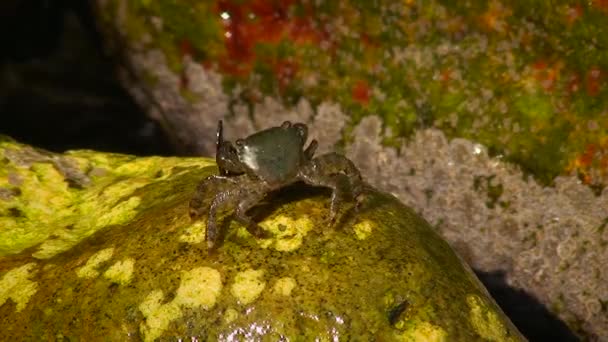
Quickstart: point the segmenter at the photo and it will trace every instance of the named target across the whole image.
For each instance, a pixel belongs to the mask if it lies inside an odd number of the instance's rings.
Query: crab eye
[[[290,121],[285,121],[281,126],[281,128],[285,129],[291,127],[291,125],[292,125]]]
[[[242,147],[244,144],[244,140],[242,139],[237,139],[235,142],[236,145],[240,147]]]
[[[307,127],[305,124],[299,123],[297,123],[292,126],[297,130],[298,135],[302,138],[303,141],[306,141],[307,137]]]

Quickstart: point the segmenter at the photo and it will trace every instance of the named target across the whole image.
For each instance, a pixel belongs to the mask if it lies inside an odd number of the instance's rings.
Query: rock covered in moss
[[[377,338],[385,340],[468,341],[482,339],[497,341],[522,341],[521,337],[469,270],[425,221],[392,197],[370,189],[359,212],[344,212],[338,227],[328,228],[325,221],[328,203],[327,193],[305,187],[285,189],[253,212],[263,228],[271,232],[271,239],[254,239],[246,230],[226,217],[224,243],[210,254],[203,245],[205,222],[191,222],[187,214],[187,204],[199,179],[215,171],[210,160],[189,158],[146,158],[75,150],[59,156],[9,141],[0,142],[1,162],[0,173],[0,317],[0,337],[10,340],[20,339],[121,340],[132,338],[148,341],[173,337],[219,340],[295,337],[330,339]]]

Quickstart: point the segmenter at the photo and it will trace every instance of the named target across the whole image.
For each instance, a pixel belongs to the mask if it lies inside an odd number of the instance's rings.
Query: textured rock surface
[[[273,234],[272,238],[257,241],[236,223],[229,224],[223,245],[209,255],[203,245],[204,223],[189,221],[186,206],[199,179],[215,170],[207,159],[137,157],[80,151],[56,155],[5,140],[0,143],[0,235],[0,340],[70,340],[129,339],[151,341],[157,338],[193,338],[214,340],[303,338],[307,340],[373,337],[388,340],[467,341],[483,339],[494,341],[520,341],[524,340],[460,259],[423,219],[392,197],[369,189],[359,213],[346,212],[337,228],[326,228],[327,194],[304,187],[281,192],[257,214],[262,226]]]
[[[149,107],[186,149],[197,152],[206,150],[194,137],[205,131],[206,119],[218,117],[227,111],[220,97],[206,85],[221,82],[231,106],[238,103],[252,106],[270,95],[291,106],[304,97],[316,107],[322,102],[336,102],[357,122],[364,117],[377,114],[391,131],[382,133],[387,145],[423,126],[436,126],[452,137],[468,138],[484,144],[494,152],[516,162],[547,184],[557,175],[574,171],[588,184],[600,187],[608,183],[608,101],[608,55],[601,49],[608,44],[607,7],[601,0],[575,4],[568,0],[527,2],[478,1],[458,2],[442,0],[390,2],[335,1],[331,2],[247,0],[161,2],[99,0],[100,22],[106,37],[118,47],[117,52],[128,61],[130,72],[123,78],[142,103]],[[204,76],[201,69],[217,71],[222,78]]]

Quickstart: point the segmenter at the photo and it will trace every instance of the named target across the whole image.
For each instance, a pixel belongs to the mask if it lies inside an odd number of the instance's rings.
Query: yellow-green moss
[[[135,196],[130,198],[125,201],[117,203],[113,206],[104,206],[104,200],[98,196],[97,199],[90,198],[81,203],[81,208],[84,212],[82,218],[73,226],[67,226],[54,232],[54,238],[48,239],[42,243],[37,252],[31,254],[35,257],[41,259],[48,259],[60,253],[68,250],[75,245],[78,241],[91,235],[103,227],[125,223],[132,219],[138,212],[134,209],[140,204],[140,198]],[[108,196],[108,204],[118,197]],[[130,189],[132,192],[136,187]]]
[[[304,215],[295,219],[291,217],[283,215],[277,215],[266,220],[260,223],[261,227],[269,231],[273,235],[272,239],[260,242],[263,247],[273,246],[277,251],[288,252],[293,251],[300,247],[304,238],[311,229],[313,229],[313,224],[309,217]]]
[[[144,337],[144,341],[153,341],[159,337],[172,321],[181,317],[182,313],[177,303],[171,302],[165,304],[161,304],[164,298],[163,290],[155,290],[149,294],[139,307],[145,318],[145,322],[141,323],[140,327],[140,331]]]
[[[114,252],[114,248],[110,247],[99,251],[91,256],[87,261],[85,265],[76,270],[78,276],[82,278],[93,278],[99,276],[99,272],[98,269],[100,265],[110,260]]]
[[[24,166],[12,165],[5,166],[9,172],[3,178],[2,183],[9,184],[8,177],[18,178],[21,183],[13,188],[18,190],[21,194],[6,201],[0,201],[0,256],[24,249],[48,237],[58,226],[56,217],[64,217],[70,214],[68,206],[74,202],[76,198],[75,191],[69,189],[64,177],[60,174],[52,164],[45,162],[34,164],[28,168]],[[18,146],[4,146],[0,143],[0,154],[10,149],[18,150]],[[15,215],[9,215],[11,211]]]
[[[192,244],[201,243],[205,239],[206,229],[206,219],[201,219],[190,224],[184,228],[184,233],[180,235],[179,239],[183,242],[192,243]]]
[[[194,308],[201,307],[206,310],[213,307],[222,289],[221,277],[219,271],[208,267],[200,267],[187,271],[183,271],[180,285],[173,300],[163,305],[164,295],[161,290],[152,291],[139,306],[140,310],[146,318],[145,322],[140,325],[140,330],[144,336],[144,341],[152,341],[159,337],[172,321],[182,317],[182,307],[187,308]]]
[[[237,299],[240,304],[246,305],[252,303],[261,294],[267,283],[263,280],[264,270],[259,270],[249,269],[238,273],[235,277],[231,289],[232,295]]]
[[[138,214],[141,198],[134,195],[137,190],[186,171],[193,167],[204,167],[212,165],[209,160],[201,158],[163,158],[159,157],[137,158],[132,156],[88,151],[72,151],[62,156],[52,156],[11,141],[1,141],[0,146],[0,156],[4,155],[7,161],[0,169],[0,186],[18,191],[19,195],[0,202],[0,256],[15,254],[25,249],[39,244],[38,249],[32,254],[35,258],[47,259],[67,250],[104,227],[123,224],[130,221]],[[75,181],[70,173],[88,181],[85,185],[71,186]],[[11,184],[10,179],[19,179],[19,185]],[[71,170],[62,170],[63,165],[69,165]]]
[[[417,322],[410,325],[410,327],[403,332],[396,334],[396,341],[413,342],[445,342],[449,341],[446,333],[442,328],[427,322]]]
[[[237,319],[239,315],[237,311],[236,310],[232,308],[228,308],[224,313],[224,321],[226,324],[230,324],[231,323]]]
[[[131,280],[135,263],[135,259],[130,258],[117,262],[108,268],[104,273],[104,277],[114,282],[118,283],[122,285],[128,284]]]
[[[296,280],[290,277],[284,277],[279,279],[278,279],[273,287],[273,292],[280,295],[285,296],[290,296],[292,291],[295,287],[297,285]]]
[[[16,311],[19,312],[25,308],[31,297],[31,296],[35,294],[38,288],[38,283],[30,280],[29,278],[33,276],[35,272],[32,271],[37,267],[36,263],[29,263],[7,272],[0,280],[0,306],[4,305],[9,298],[16,303]]]
[[[372,222],[368,220],[364,220],[364,221],[358,223],[353,226],[353,229],[357,238],[357,239],[362,240],[366,239],[371,233],[373,229],[373,224]]]
[[[466,298],[467,305],[469,306],[469,317],[471,324],[477,333],[483,338],[488,341],[516,341],[515,337],[509,335],[509,331],[495,311],[488,306],[483,299],[476,295],[468,295]]]
[[[221,277],[219,271],[209,267],[199,267],[182,273],[180,288],[178,288],[175,300],[179,304],[189,308],[200,307],[205,309],[209,309],[214,306],[222,288]]]

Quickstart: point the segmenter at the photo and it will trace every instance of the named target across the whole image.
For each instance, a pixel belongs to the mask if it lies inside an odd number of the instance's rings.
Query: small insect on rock
[[[265,233],[246,213],[250,209],[263,200],[268,193],[282,188],[299,181],[314,186],[326,187],[332,190],[329,220],[331,225],[335,221],[341,202],[345,199],[357,199],[363,188],[363,182],[359,171],[349,159],[339,153],[329,153],[313,157],[318,144],[315,139],[305,148],[309,130],[305,124],[286,121],[280,126],[266,129],[232,143],[223,139],[222,121],[218,121],[216,159],[220,175],[212,175],[202,180],[190,202],[190,216],[194,221],[208,211],[206,235],[207,244],[210,249],[214,247],[218,238],[217,214],[220,209],[234,212],[236,219],[245,226],[250,233],[257,237],[263,237]]]

